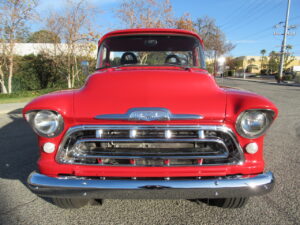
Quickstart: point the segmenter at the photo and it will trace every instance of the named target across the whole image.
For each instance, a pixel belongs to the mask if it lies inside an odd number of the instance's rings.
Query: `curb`
[[[246,79],[240,78],[230,78],[227,77],[223,79],[232,80],[247,81],[251,82],[264,83],[274,85],[283,86],[287,86],[300,87],[300,84],[294,83],[295,84],[291,83],[283,83],[271,82],[259,80]],[[222,79],[221,77],[220,79]]]

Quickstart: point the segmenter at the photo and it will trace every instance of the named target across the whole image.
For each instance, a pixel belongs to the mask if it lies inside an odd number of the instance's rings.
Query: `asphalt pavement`
[[[199,205],[194,202],[186,200],[104,200],[103,205],[90,205],[80,209],[72,210],[66,210],[58,208],[31,193],[26,186],[26,179],[29,173],[36,168],[36,161],[38,157],[36,137],[29,126],[20,115],[21,107],[13,110],[6,114],[0,114],[0,225],[26,224],[30,225],[59,224],[106,224],[194,224],[264,224],[268,225],[275,224],[300,224],[300,219],[299,162],[300,154],[300,87],[294,87],[225,79],[225,81],[219,80],[220,85],[236,87],[253,91],[265,96],[274,102],[279,107],[279,117],[269,131],[265,140],[265,150],[266,170],[274,171],[276,178],[276,187],[270,194],[251,198],[246,206],[241,209],[223,209],[215,207],[210,207],[204,204]]]

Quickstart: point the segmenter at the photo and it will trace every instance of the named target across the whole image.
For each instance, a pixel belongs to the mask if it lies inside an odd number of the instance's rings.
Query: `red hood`
[[[90,76],[85,86],[74,94],[74,114],[78,122],[88,122],[97,115],[108,114],[125,114],[129,109],[139,107],[161,107],[169,109],[174,114],[197,114],[205,117],[199,123],[204,121],[223,120],[225,116],[226,98],[225,92],[217,86],[213,78],[205,72],[194,71],[166,70],[140,70],[114,70],[98,72]]]

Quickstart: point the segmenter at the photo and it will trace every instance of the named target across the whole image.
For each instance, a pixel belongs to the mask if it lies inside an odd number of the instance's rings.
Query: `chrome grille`
[[[61,163],[88,165],[104,166],[199,166],[210,165],[239,164],[243,162],[243,153],[233,133],[229,128],[222,126],[166,126],[162,125],[152,126],[141,125],[137,126],[131,125],[84,125],[70,128],[67,132],[59,148],[56,159]]]

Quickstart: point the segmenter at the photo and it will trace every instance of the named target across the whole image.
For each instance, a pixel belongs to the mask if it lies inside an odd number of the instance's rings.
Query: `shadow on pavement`
[[[34,133],[22,116],[22,108],[10,112],[3,116],[5,121],[1,124],[4,124],[0,129],[0,178],[5,179],[15,179],[20,181],[26,185],[26,180],[29,173],[36,169],[36,162],[38,158],[38,148],[36,135]]]

